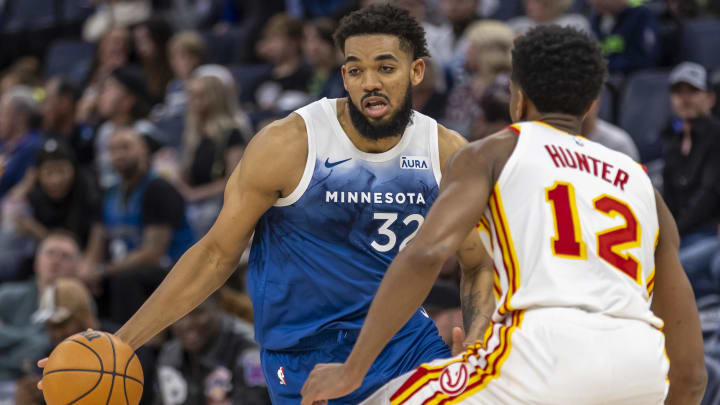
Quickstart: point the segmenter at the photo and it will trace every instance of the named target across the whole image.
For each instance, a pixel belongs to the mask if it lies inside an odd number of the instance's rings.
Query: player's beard
[[[356,130],[364,137],[372,140],[376,140],[401,135],[404,133],[406,127],[412,123],[412,117],[413,113],[412,106],[412,100],[411,85],[409,82],[404,101],[400,109],[398,110],[386,121],[385,120],[374,123],[370,120],[358,109],[350,96],[348,94],[348,108],[351,121]],[[379,96],[379,92],[374,92],[366,96]]]

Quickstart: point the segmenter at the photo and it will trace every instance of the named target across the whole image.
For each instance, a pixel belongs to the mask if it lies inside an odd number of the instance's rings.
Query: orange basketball
[[[143,372],[139,361],[131,347],[110,334],[97,331],[88,331],[71,336],[60,343],[52,352],[44,369],[42,381],[44,397],[47,405],[65,405],[69,404],[86,405],[106,404],[111,405],[137,405],[141,398],[143,387]]]

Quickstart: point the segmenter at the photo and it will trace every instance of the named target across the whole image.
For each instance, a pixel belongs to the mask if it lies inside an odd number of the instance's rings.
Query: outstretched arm
[[[440,194],[427,216],[424,224],[411,244],[398,254],[388,269],[373,301],[355,347],[345,364],[317,365],[303,388],[303,405],[344,395],[360,386],[365,375],[380,352],[393,335],[408,321],[414,311],[422,304],[439,272],[442,264],[450,255],[456,252],[480,218],[485,209],[494,182],[493,171],[494,156],[488,146],[493,140],[489,142],[468,145],[459,151],[450,162],[443,177]]]
[[[653,312],[664,321],[664,331],[666,339],[666,349],[670,362],[669,376],[670,380],[670,388],[665,405],[689,405],[700,404],[703,397],[707,380],[701,331],[697,308],[693,292],[686,275],[678,258],[679,237],[675,221],[660,195],[656,191],[656,200],[660,229],[658,244],[655,256],[656,262],[656,272],[652,306]]]
[[[136,349],[165,328],[179,319],[205,300],[209,295],[223,284],[235,269],[259,219],[277,200],[280,196],[289,194],[301,178],[307,154],[307,141],[303,120],[294,114],[282,121],[269,125],[255,137],[248,147],[243,160],[229,178],[224,197],[224,205],[214,225],[206,235],[183,255],[157,289],[139,310],[115,335]]]

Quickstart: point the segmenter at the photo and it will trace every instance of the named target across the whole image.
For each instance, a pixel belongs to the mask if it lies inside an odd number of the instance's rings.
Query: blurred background
[[[183,252],[208,230],[221,208],[224,184],[253,135],[266,124],[320,98],[345,97],[340,68],[343,58],[332,42],[332,33],[343,15],[370,4],[389,3],[408,9],[425,27],[430,52],[424,81],[411,92],[414,108],[474,141],[507,127],[512,40],[536,25],[554,23],[576,27],[596,39],[607,57],[610,75],[600,97],[584,122],[582,135],[628,155],[644,165],[677,220],[682,240],[680,256],[694,289],[701,313],[710,381],[704,404],[720,404],[720,108],[716,100],[720,85],[720,0],[0,0],[0,405],[43,405],[35,361],[46,356],[57,342],[90,326],[113,332],[135,312]],[[142,404],[269,404],[252,326],[252,307],[244,288],[247,254],[235,274],[218,293],[139,351],[147,380]],[[458,264],[450,258],[425,305],[447,341],[453,326],[461,326]]]

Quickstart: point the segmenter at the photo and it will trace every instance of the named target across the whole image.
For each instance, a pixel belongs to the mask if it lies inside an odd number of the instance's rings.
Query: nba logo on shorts
[[[279,379],[281,385],[286,385],[286,382],[284,374],[284,367],[280,367],[277,372],[277,375]]]
[[[445,367],[439,379],[440,387],[441,391],[445,394],[452,397],[456,396],[462,393],[467,386],[469,379],[469,374],[464,362],[456,362]]]

